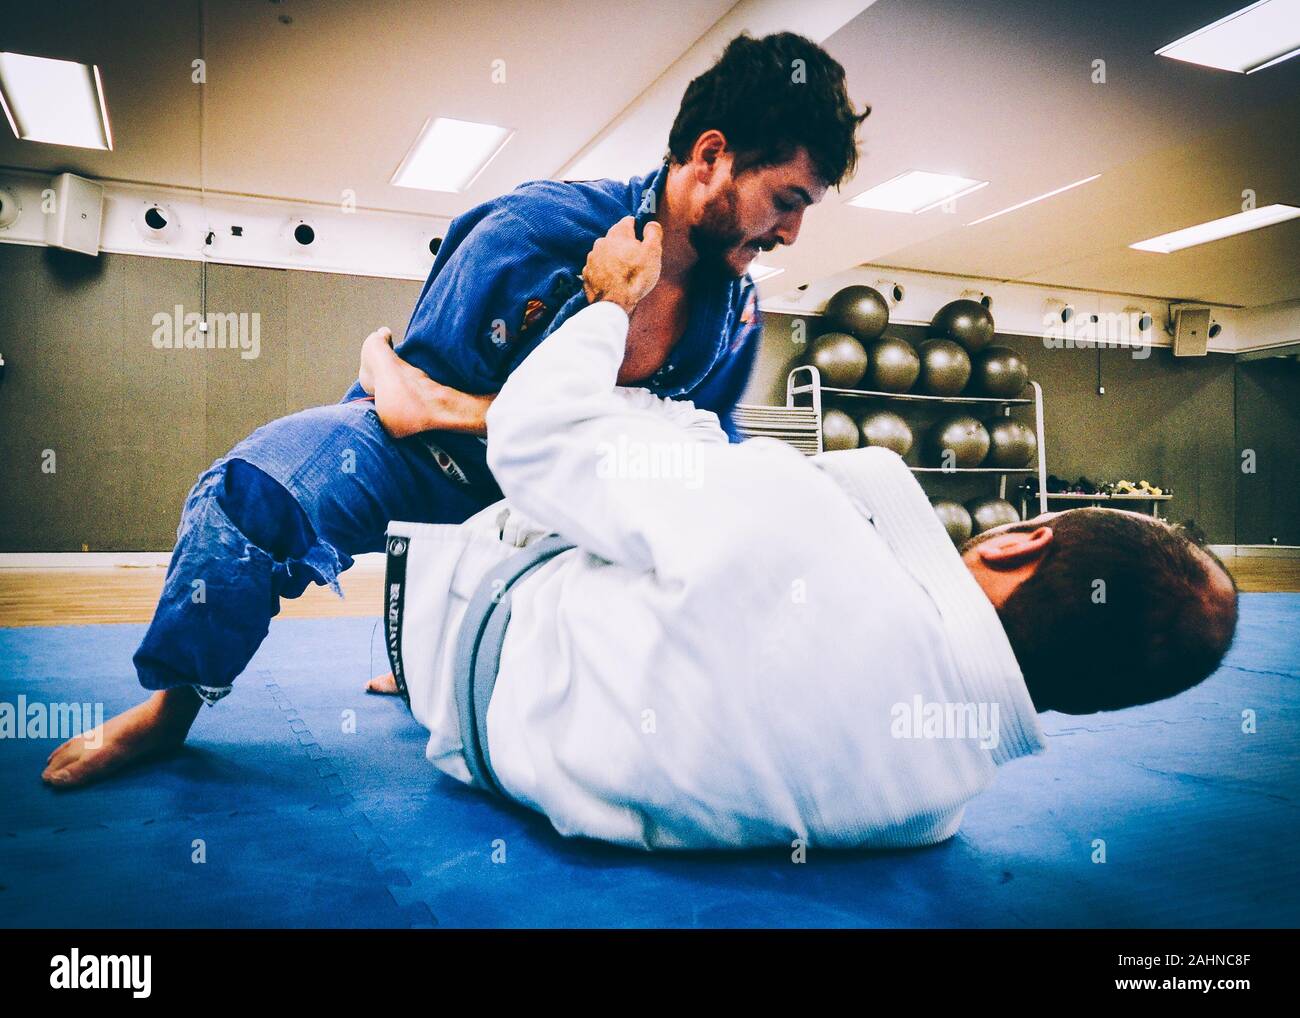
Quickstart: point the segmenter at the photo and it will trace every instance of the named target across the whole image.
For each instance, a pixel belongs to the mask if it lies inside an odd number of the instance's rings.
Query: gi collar
[[[996,765],[1046,749],[1043,733],[1017,661],[995,610],[961,559],[912,472],[895,452],[878,447],[823,453],[812,460],[838,483],[862,514],[873,523],[898,560],[930,596],[942,619],[956,665],[955,684],[965,702],[999,704],[999,743],[988,755]]]
[[[666,158],[657,169],[643,177],[633,178],[630,182],[632,197],[631,210],[634,217],[637,239],[643,239],[644,224],[656,218],[664,193],[668,172],[668,162]]]

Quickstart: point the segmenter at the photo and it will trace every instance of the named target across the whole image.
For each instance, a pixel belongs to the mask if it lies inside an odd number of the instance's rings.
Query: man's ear
[[[709,183],[719,168],[719,161],[727,150],[726,136],[715,128],[704,132],[697,139],[692,154],[700,163],[697,173],[697,178],[700,183]]]
[[[988,539],[975,546],[974,551],[982,563],[990,569],[1004,571],[1017,569],[1037,562],[1044,555],[1054,539],[1054,534],[1050,526],[1041,526],[1030,532],[1007,532]]]

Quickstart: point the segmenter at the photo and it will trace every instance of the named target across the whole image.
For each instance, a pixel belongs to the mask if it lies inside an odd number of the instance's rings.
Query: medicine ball
[[[843,288],[833,295],[827,303],[823,315],[833,329],[849,332],[865,343],[880,337],[889,323],[888,305],[883,296],[872,287],[863,285],[852,285]]]
[[[994,322],[990,311],[977,301],[966,299],[959,299],[944,305],[936,314],[932,320],[930,331],[931,336],[950,339],[959,343],[971,354],[990,344],[994,334]]]
[[[977,535],[995,527],[1020,521],[1020,515],[1011,503],[1002,498],[983,498],[966,503],[973,523],[973,533]]]
[[[990,346],[978,352],[972,359],[972,390],[981,395],[998,398],[1014,398],[1020,395],[1028,380],[1028,367],[1022,357],[1012,348],[1000,346]]]
[[[892,449],[900,456],[906,456],[913,444],[913,431],[904,418],[897,414],[886,410],[880,410],[864,416],[861,421],[861,431],[864,444]]]
[[[826,409],[822,415],[823,451],[850,450],[859,446],[859,427],[848,414],[836,409]]]
[[[872,390],[899,393],[907,392],[914,384],[920,372],[920,359],[916,350],[908,341],[895,337],[885,336],[869,344],[867,349],[869,361],[867,384]]]
[[[1037,440],[1034,431],[1019,421],[1007,418],[1000,419],[989,428],[990,442],[990,449],[985,466],[1013,468],[1022,468],[1029,465],[1037,452]]]
[[[862,379],[866,371],[868,362],[866,352],[862,344],[851,335],[841,332],[833,332],[821,336],[814,342],[810,360],[820,373],[823,385],[836,388],[848,388],[857,385]]]
[[[989,451],[990,437],[984,425],[976,418],[967,414],[959,414],[941,420],[935,424],[928,437],[927,457],[932,465],[941,467],[968,468],[980,466]],[[944,454],[951,450],[951,459]]]
[[[973,521],[966,507],[956,500],[941,498],[931,498],[930,501],[935,512],[954,544],[959,547],[972,536]]]
[[[928,395],[951,396],[960,394],[965,387],[971,373],[971,362],[966,350],[950,339],[931,339],[922,344],[919,351],[920,363],[920,390]]]

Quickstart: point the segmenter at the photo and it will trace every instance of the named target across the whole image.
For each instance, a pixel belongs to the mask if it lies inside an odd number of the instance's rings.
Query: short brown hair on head
[[[858,113],[848,95],[843,67],[812,40],[785,31],[755,39],[744,33],[731,41],[717,62],[688,85],[669,136],[669,160],[678,165],[686,162],[700,135],[715,128],[726,137],[728,149],[736,155],[734,172],[786,162],[804,147],[825,186],[838,186],[855,171],[857,160],[856,128],[870,114],[870,106]]]
[[[1078,509],[1052,518],[1053,540],[1037,570],[1013,592],[998,612],[1037,707],[1079,714],[1124,708],[1171,697],[1199,683],[1217,669],[1232,642],[1237,619],[1237,586],[1193,524],[1172,526],[1134,514],[1101,509]],[[1038,524],[1028,523],[1012,529],[1034,528]]]

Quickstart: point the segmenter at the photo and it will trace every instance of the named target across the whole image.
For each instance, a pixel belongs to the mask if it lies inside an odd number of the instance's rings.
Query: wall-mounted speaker
[[[1203,356],[1207,354],[1210,326],[1210,309],[1206,307],[1182,307],[1173,309],[1174,318],[1173,353],[1175,357]]]
[[[54,193],[55,208],[46,218],[46,242],[52,247],[74,251],[93,256],[98,254],[103,206],[103,185],[67,172],[52,178],[50,186]]]

